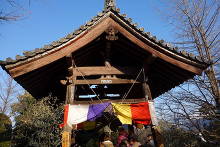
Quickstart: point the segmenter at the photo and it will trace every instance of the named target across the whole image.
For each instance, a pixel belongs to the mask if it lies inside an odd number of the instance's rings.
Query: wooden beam
[[[118,68],[111,66],[112,67],[100,66],[95,66],[93,67],[78,67],[72,72],[74,72],[74,76],[83,76],[81,75],[85,76],[98,75],[121,75],[125,74],[130,75],[136,75],[138,73],[138,69],[134,67],[118,67]]]
[[[117,100],[111,99],[102,99],[100,100],[93,100],[87,101],[89,100],[85,101],[74,101],[74,104],[97,104],[105,102],[115,102],[119,103],[123,101],[122,100],[123,99],[115,99]],[[147,100],[144,98],[141,98],[137,99],[128,99],[124,100],[123,103],[133,103],[144,102]]]
[[[140,82],[130,79],[115,79],[111,78],[113,79],[105,78],[99,78],[101,79],[87,80],[76,80],[75,85],[84,85],[91,84],[89,85],[98,84],[129,84],[136,83],[140,83]]]

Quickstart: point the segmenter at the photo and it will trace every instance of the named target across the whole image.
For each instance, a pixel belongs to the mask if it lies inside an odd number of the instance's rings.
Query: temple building
[[[64,37],[41,48],[37,48],[31,51],[24,52],[23,56],[17,55],[15,59],[8,58],[0,63],[3,69],[28,92],[37,99],[47,96],[51,94],[59,99],[59,101],[68,104],[98,104],[104,102],[125,102],[134,103],[143,102],[147,100],[152,100],[171,89],[192,78],[196,75],[200,75],[210,64],[204,61],[199,57],[187,52],[179,50],[163,40],[159,40],[148,32],[146,32],[124,14],[121,14],[119,9],[117,8],[114,0],[105,0],[104,9],[85,24],[81,26],[76,30],[68,34]]]

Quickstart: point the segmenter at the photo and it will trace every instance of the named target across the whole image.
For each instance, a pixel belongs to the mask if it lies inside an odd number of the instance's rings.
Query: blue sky
[[[101,12],[104,6],[104,0],[84,0],[79,1],[73,0],[67,0],[63,1],[59,0],[32,0],[30,4],[21,0],[20,0],[20,4],[23,6],[22,10],[18,10],[16,11],[18,14],[24,16],[19,21],[8,22],[0,24],[0,45],[1,43],[0,52],[0,60],[5,60],[5,58],[10,57],[14,58],[16,54],[22,55],[22,52],[28,50],[32,50],[36,48],[39,48],[66,35],[79,27],[89,20],[99,12]],[[150,32],[158,38],[163,39],[169,42],[169,41],[173,40],[171,28],[167,23],[161,14],[159,10],[163,10],[163,6],[160,2],[160,0],[132,0],[128,2],[127,0],[116,0],[117,6],[121,11],[121,13],[126,13],[128,17],[132,18],[134,22],[138,23],[140,27],[144,27],[146,32]],[[1,10],[6,10],[9,8],[4,4],[0,6]]]

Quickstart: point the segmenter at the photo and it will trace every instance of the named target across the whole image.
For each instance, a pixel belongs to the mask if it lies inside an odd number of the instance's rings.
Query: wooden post
[[[70,147],[71,145],[71,134],[72,130],[71,126],[65,125],[63,129],[62,138],[62,147]],[[66,102],[64,103],[68,104],[72,104],[71,103],[73,100],[74,96],[73,92],[74,92],[72,84],[68,84],[67,86],[66,97]]]
[[[62,136],[62,147],[70,147],[71,145],[71,134],[67,131],[63,131]]]
[[[66,84],[67,88],[66,93],[66,99],[65,104],[72,104],[74,103],[75,91],[75,87],[76,75],[75,77],[73,71],[75,71],[74,65],[74,61],[71,54],[67,56],[66,56],[68,68],[68,75]],[[62,147],[70,147],[71,145],[71,138],[72,126],[65,125],[67,126],[64,126],[62,137]]]
[[[68,95],[67,93],[68,97],[67,100],[68,98],[68,104],[73,104],[74,102],[75,92],[76,86],[75,85],[76,81],[76,77],[74,76],[72,76],[71,79],[70,83],[71,81],[71,83],[68,87]]]
[[[143,83],[142,84],[144,95],[144,96],[146,99],[147,100],[152,100],[152,97],[149,85],[146,83],[146,81]]]
[[[155,144],[157,147],[164,147],[164,144],[162,140],[163,140],[161,135],[159,135],[160,133],[158,129],[159,128],[154,127],[156,126],[151,125],[152,136],[153,136]],[[151,91],[149,86],[147,82],[145,81],[146,82],[142,83],[143,90],[145,99],[148,100],[153,100],[152,97]]]

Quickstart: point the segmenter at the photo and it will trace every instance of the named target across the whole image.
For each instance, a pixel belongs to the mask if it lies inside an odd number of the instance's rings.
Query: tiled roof
[[[200,63],[205,64],[211,64],[203,60],[199,56],[195,56],[191,53],[187,53],[186,51],[179,51],[177,47],[173,47],[170,43],[167,43],[163,40],[159,40],[149,32],[145,32],[143,28],[138,28],[138,24],[133,22],[132,23],[132,19],[127,17],[126,14],[122,14],[120,13],[120,9],[113,7],[108,7],[108,8],[99,13],[84,25],[80,26],[78,29],[62,38],[49,44],[44,46],[41,48],[37,48],[31,51],[25,51],[23,52],[23,56],[19,55],[16,55],[15,59],[9,58],[8,58],[4,61],[0,61],[0,65],[7,66],[5,65],[12,67],[19,64],[42,56],[54,51],[58,47],[63,45],[76,38],[83,32],[90,29],[93,26],[97,23],[104,17],[110,13],[112,13],[115,15],[127,24],[136,31],[149,40],[154,43],[165,49],[190,60]]]

